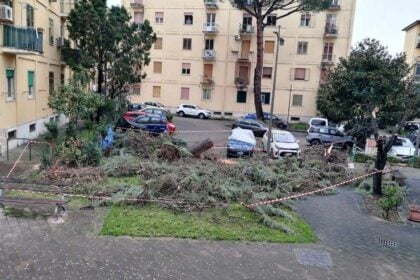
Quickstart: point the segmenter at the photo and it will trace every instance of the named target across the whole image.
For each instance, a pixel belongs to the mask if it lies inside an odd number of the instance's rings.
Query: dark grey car
[[[265,134],[268,129],[266,125],[262,122],[257,120],[247,119],[242,118],[237,120],[232,124],[232,129],[239,127],[245,129],[247,129],[252,130],[253,134],[257,137],[261,137]]]
[[[352,147],[355,143],[354,139],[351,137],[333,127],[311,127],[308,131],[306,138],[307,142],[312,145],[334,143],[338,146],[347,148]]]

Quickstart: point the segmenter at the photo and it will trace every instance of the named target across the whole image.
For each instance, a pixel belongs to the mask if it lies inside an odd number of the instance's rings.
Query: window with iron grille
[[[292,106],[301,107],[302,107],[303,101],[303,95],[300,95],[294,94],[292,98]]]

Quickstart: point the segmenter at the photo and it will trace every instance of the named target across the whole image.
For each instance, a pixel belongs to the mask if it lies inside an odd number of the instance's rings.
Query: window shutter
[[[154,72],[157,73],[161,73],[162,71],[162,62],[154,62]]]
[[[305,68],[295,68],[295,72],[294,77],[295,80],[305,80],[305,76],[306,70]]]
[[[161,87],[159,86],[153,86],[153,97],[155,97],[159,98],[161,95]]]
[[[181,99],[184,100],[188,100],[189,98],[189,88],[182,87],[181,90]]]
[[[265,41],[265,47],[264,49],[265,53],[274,53],[274,43],[275,45],[274,41]]]
[[[14,70],[10,69],[6,69],[6,77],[9,78],[13,78],[14,76]]]
[[[28,86],[30,86],[30,87],[34,85],[34,72],[32,71],[28,71]]]
[[[163,39],[161,38],[156,38],[156,40],[154,44],[154,49],[162,49],[162,44],[163,46],[162,42],[163,44]]]

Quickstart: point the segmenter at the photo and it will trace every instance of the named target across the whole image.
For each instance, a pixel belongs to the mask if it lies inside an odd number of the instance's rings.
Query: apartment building
[[[26,0],[20,1],[12,0],[6,1],[0,0],[0,153],[4,154],[6,147],[13,148],[24,139],[32,139],[45,131],[44,123],[50,120],[59,120],[48,107],[48,99],[49,93],[58,89],[59,85],[63,84],[69,73],[61,59],[60,47],[64,44],[65,26],[64,21],[70,9],[71,4],[49,0]]]
[[[406,32],[404,48],[404,52],[406,53],[407,59],[408,64],[413,66],[414,78],[416,82],[420,83],[420,20],[417,20],[409,25],[402,30]]]
[[[151,53],[151,64],[145,68],[148,77],[140,84],[133,86],[133,92],[140,94],[132,97],[133,103],[151,100],[158,101],[169,107],[175,107],[180,104],[194,104],[214,111],[217,116],[235,116],[254,111],[253,88],[253,76],[256,60],[256,42],[255,19],[245,12],[233,8],[228,0],[123,0],[122,4],[129,10],[135,23],[141,25],[146,18],[150,21],[157,35],[157,40]],[[270,106],[275,58],[276,38],[274,32],[280,24],[284,45],[280,46],[274,112],[286,118],[289,112],[291,121],[304,121],[317,113],[315,104],[318,89],[328,69],[336,64],[340,57],[349,56],[356,0],[332,0],[332,5],[329,10],[317,13],[297,13],[280,20],[275,19],[276,13],[268,16],[264,36],[264,65],[262,77],[262,101],[264,111],[268,111]]]

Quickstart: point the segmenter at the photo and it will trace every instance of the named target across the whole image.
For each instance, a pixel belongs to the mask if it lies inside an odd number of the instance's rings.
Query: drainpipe
[[[230,38],[229,33],[231,21],[230,22],[231,12],[232,7],[229,7],[228,12],[228,22],[227,31],[228,37],[227,35],[228,41],[226,54],[225,61],[224,82],[223,91],[223,97],[222,112],[224,118],[225,112],[226,95],[227,79],[228,63],[229,63],[228,59],[229,53],[229,44]],[[215,70],[214,68],[213,71]]]

